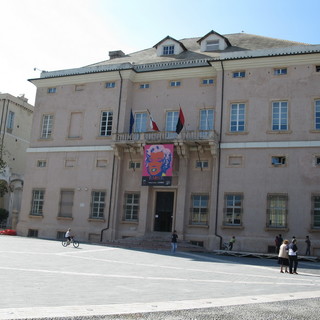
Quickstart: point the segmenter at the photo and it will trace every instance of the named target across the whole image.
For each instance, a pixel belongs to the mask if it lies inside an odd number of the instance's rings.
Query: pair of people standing
[[[298,258],[297,254],[298,250],[295,237],[291,241],[290,245],[288,240],[284,240],[282,244],[279,249],[278,262],[280,265],[280,271],[281,273],[285,272],[288,273],[288,266],[289,268],[289,273],[292,274],[298,274],[297,272],[298,262]],[[282,270],[285,269],[285,271]]]

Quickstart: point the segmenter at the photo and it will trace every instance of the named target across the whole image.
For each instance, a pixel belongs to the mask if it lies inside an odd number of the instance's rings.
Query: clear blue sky
[[[0,0],[0,26],[1,32],[0,71],[0,92],[16,95],[25,93],[30,103],[34,104],[36,88],[27,79],[39,77],[39,72],[34,67],[48,71],[79,67],[108,59],[108,52],[120,49],[126,53],[130,53],[151,47],[168,35],[178,40],[191,37],[200,37],[213,30],[221,34],[236,33],[240,32],[313,44],[320,44],[320,21],[319,17],[320,7],[320,0],[265,0],[200,0],[196,1],[180,0],[26,0]]]

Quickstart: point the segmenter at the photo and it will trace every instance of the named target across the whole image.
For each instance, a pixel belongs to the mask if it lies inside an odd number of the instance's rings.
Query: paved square
[[[169,252],[170,246],[168,242],[168,251],[149,251],[131,250],[98,245],[80,244],[80,248],[63,247],[59,241],[55,241],[9,236],[0,236],[0,278],[1,284],[0,319],[8,319],[104,315],[177,310],[252,304],[287,300],[320,298],[320,263],[299,261],[298,275],[281,274],[275,260],[218,256],[210,254],[179,252],[174,255]]]

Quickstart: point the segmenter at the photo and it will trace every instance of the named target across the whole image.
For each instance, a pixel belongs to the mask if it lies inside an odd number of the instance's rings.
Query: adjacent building
[[[167,239],[172,230],[177,230],[180,239],[214,250],[233,236],[237,238],[233,249],[245,251],[274,252],[274,237],[281,233],[284,239],[296,236],[303,251],[305,235],[311,236],[313,255],[320,255],[320,45],[311,45],[241,33],[225,35],[212,31],[200,37],[178,40],[168,36],[150,48],[127,55],[120,50],[110,52],[108,60],[80,68],[40,73],[40,78],[30,80],[37,88],[31,143],[27,153],[27,169],[18,229],[20,235],[56,239],[63,237],[65,230],[70,227],[81,241],[102,242],[132,237],[162,237]]]
[[[20,209],[23,183],[26,160],[26,151],[29,146],[33,115],[33,106],[29,104],[27,99],[23,95],[16,97],[6,93],[0,94],[0,147],[1,159],[7,164],[6,168],[0,175],[1,186],[5,187],[7,191],[4,195],[0,197],[0,207],[9,211],[9,217],[6,223],[3,227],[15,227],[17,222],[17,215]]]

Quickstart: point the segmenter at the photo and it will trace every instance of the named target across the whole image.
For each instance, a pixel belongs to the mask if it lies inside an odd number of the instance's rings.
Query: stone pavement
[[[181,319],[291,319],[320,319],[320,264],[316,262],[299,262],[298,275],[281,274],[275,260],[224,256],[218,256],[208,253],[198,253],[178,252],[174,255],[167,251],[130,250],[99,245],[81,244],[79,248],[68,247],[64,248],[59,241],[55,241],[9,236],[0,236],[0,319]]]

